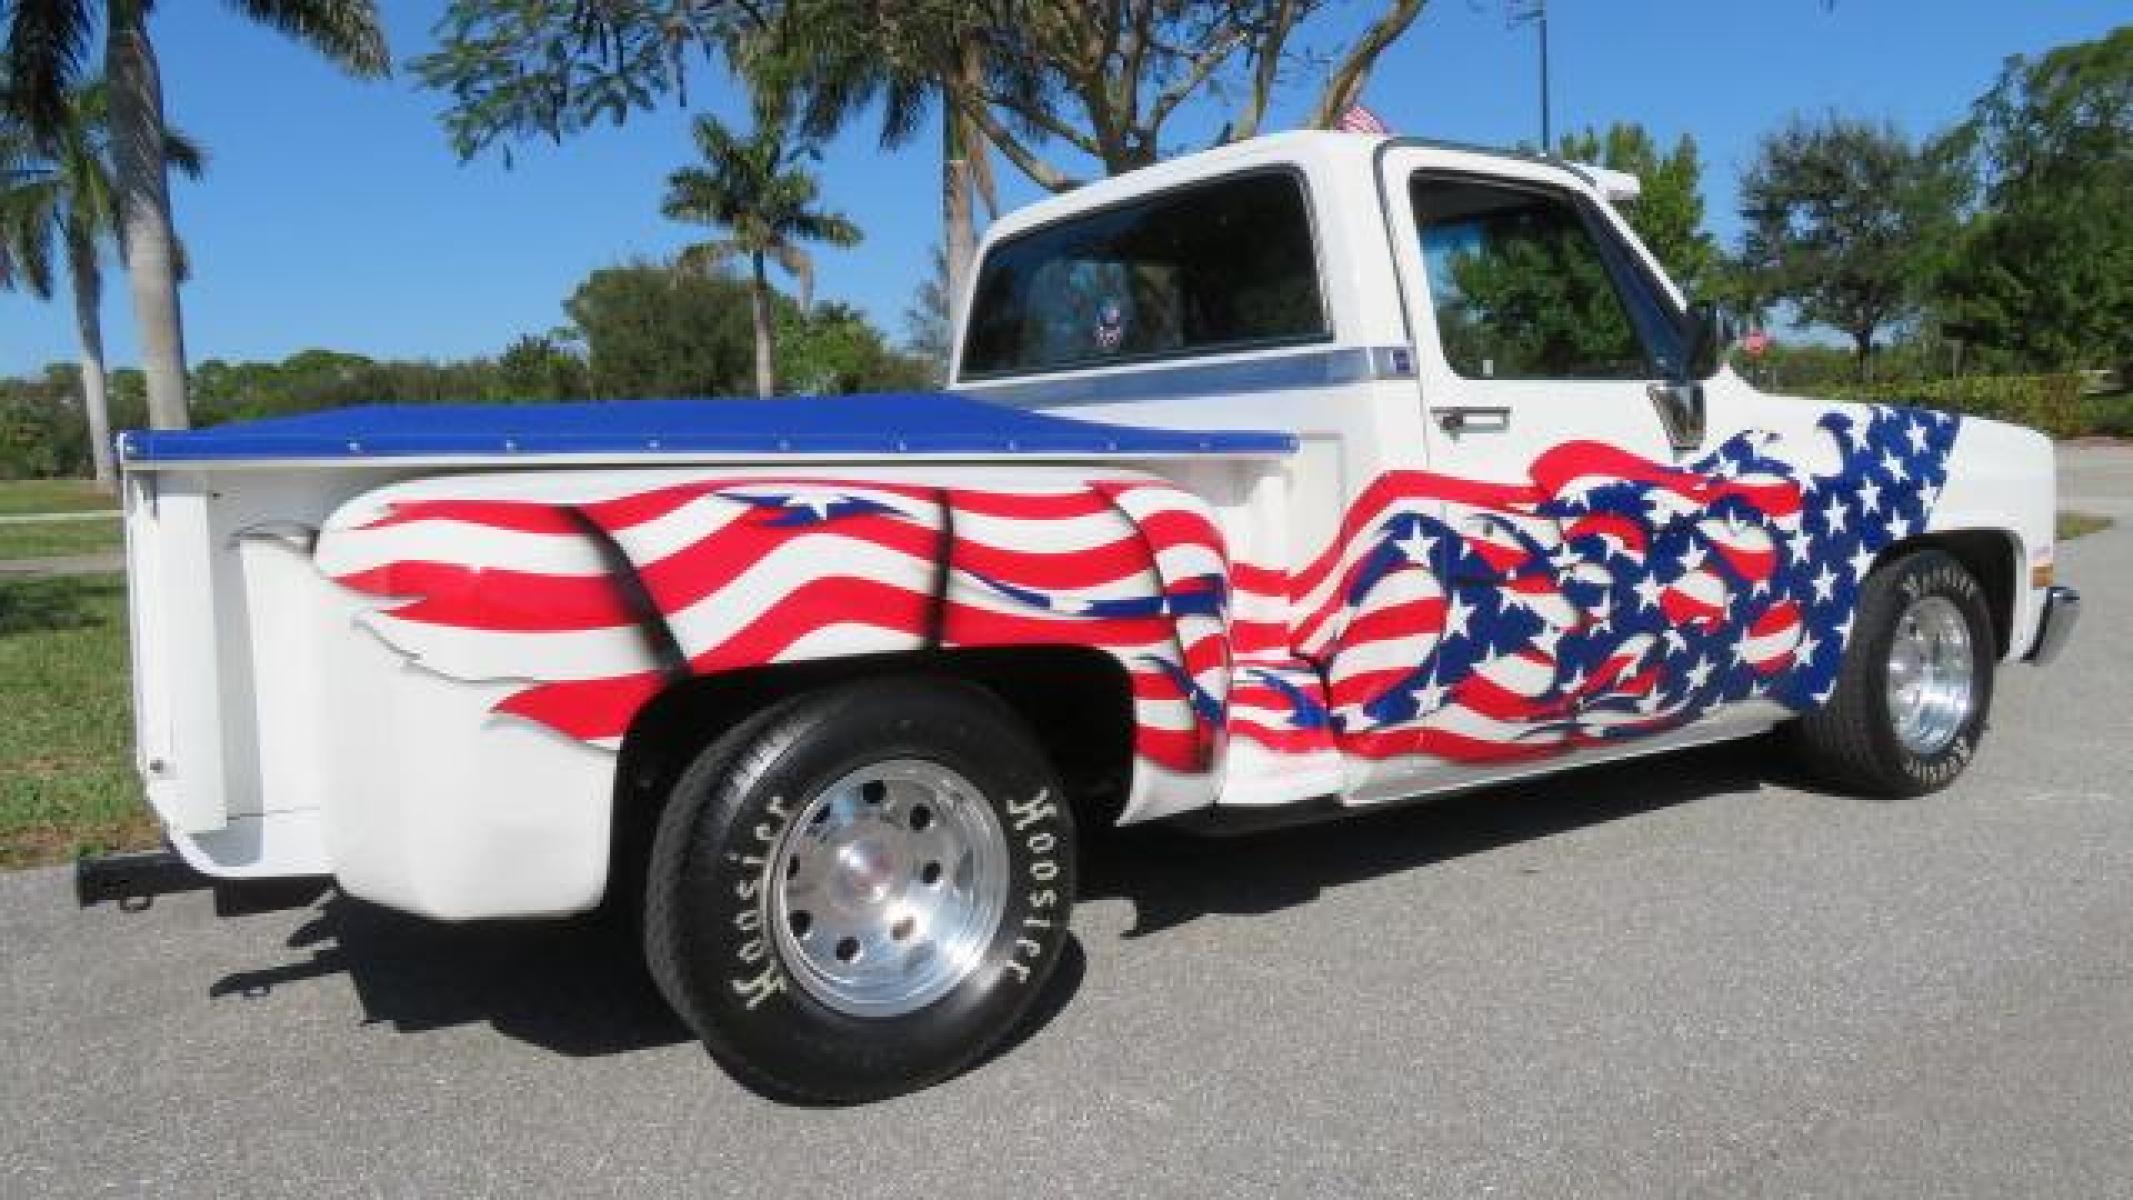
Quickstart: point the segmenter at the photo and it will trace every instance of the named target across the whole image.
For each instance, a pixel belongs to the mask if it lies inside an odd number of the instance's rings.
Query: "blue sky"
[[[562,299],[588,271],[632,257],[664,255],[693,237],[656,213],[666,173],[690,158],[686,114],[671,105],[563,143],[522,145],[510,170],[495,156],[461,165],[435,122],[441,102],[404,72],[388,83],[355,83],[216,3],[163,4],[155,20],[170,118],[209,147],[209,177],[178,185],[174,206],[197,269],[184,295],[190,358],[275,358],[315,345],[387,357],[453,357],[494,352],[515,336],[563,323]],[[2008,56],[2093,37],[2133,17],[2124,0],[1841,0],[1827,11],[1818,0],[1553,0],[1551,7],[1556,129],[1635,119],[1666,139],[1692,133],[1705,153],[1711,224],[1731,240],[1735,182],[1760,136],[1795,112],[1837,111],[1891,120],[1915,135],[1958,120]],[[1435,0],[1407,39],[1382,60],[1364,100],[1399,132],[1495,144],[1537,137],[1536,60],[1531,30],[1506,30],[1500,0]],[[856,303],[894,333],[937,231],[937,148],[932,138],[883,154],[863,126],[828,147],[822,168],[827,202],[859,220],[868,237],[854,250],[818,250],[819,294]],[[76,353],[71,307],[0,294],[0,374],[24,373]],[[442,0],[385,0],[393,51],[402,60],[427,50]],[[112,268],[105,329],[112,361],[132,363],[135,341],[123,281]],[[697,108],[738,119],[744,106],[725,85],[691,95]],[[1333,36],[1359,24],[1371,5],[1357,0],[1327,18]],[[1311,88],[1299,79],[1270,127],[1293,123]],[[998,165],[1011,204],[1037,195],[1005,162]],[[1213,122],[1202,112],[1178,131],[1203,136]]]

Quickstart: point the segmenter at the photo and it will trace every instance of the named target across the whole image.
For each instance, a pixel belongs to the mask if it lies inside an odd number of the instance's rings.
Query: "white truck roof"
[[[1388,142],[1432,146],[1454,153],[1546,163],[1562,168],[1612,204],[1633,201],[1642,193],[1641,181],[1631,173],[1513,150],[1426,139],[1320,130],[1295,130],[1257,137],[1166,160],[1124,174],[1092,181],[1071,191],[1051,196],[1003,216],[991,226],[986,240],[996,241],[1080,212],[1098,208],[1136,196],[1206,180],[1212,176],[1264,166],[1293,166],[1315,174],[1318,168],[1352,168],[1369,162]]]

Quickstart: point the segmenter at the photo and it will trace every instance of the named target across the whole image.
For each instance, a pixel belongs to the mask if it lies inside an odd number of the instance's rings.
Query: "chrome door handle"
[[[1507,406],[1451,406],[1431,409],[1432,415],[1445,432],[1454,434],[1483,429],[1505,430],[1510,426],[1511,409]]]

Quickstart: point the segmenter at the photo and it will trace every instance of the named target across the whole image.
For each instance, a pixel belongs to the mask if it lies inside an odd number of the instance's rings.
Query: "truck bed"
[[[1097,458],[1280,457],[1295,451],[1294,436],[1278,431],[1161,429],[1078,420],[993,404],[946,392],[763,399],[673,399],[517,405],[438,404],[351,407],[186,431],[129,431],[118,439],[122,460],[133,469],[209,464],[334,465],[409,460],[442,465],[487,464],[500,459],[559,458],[576,462],[857,456]]]
[[[437,480],[499,496],[604,498],[717,473],[850,474],[977,487],[1079,488],[1089,477],[1161,474],[1219,480],[1235,469],[1251,475],[1296,451],[1290,432],[1158,428],[1083,421],[942,393],[752,400],[662,400],[510,406],[418,405],[348,408],[184,431],[133,432],[122,436],[139,762],[150,800],[187,862],[220,877],[332,874],[424,913],[533,913],[598,894],[601,878],[581,848],[605,845],[607,807],[581,802],[610,788],[613,757],[524,722],[492,722],[494,706],[526,682],[514,675],[437,683],[398,654],[379,655],[375,638],[350,636],[380,605],[372,595],[337,585],[318,570],[313,548],[339,508],[367,492]],[[478,875],[538,883],[548,897],[489,895],[473,908],[416,886],[426,876],[403,844],[363,840],[407,816],[434,825],[440,798],[533,794],[569,797],[548,840],[577,864]],[[427,838],[425,854],[493,851],[524,859],[526,844],[484,836]],[[495,755],[426,750],[435,729],[483,729]],[[453,713],[404,698],[410,688]],[[487,761],[481,780],[463,773]]]

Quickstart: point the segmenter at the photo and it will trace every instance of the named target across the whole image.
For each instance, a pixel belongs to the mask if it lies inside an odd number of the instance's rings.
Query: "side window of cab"
[[[1214,354],[1328,339],[1330,332],[1303,181],[1294,172],[1262,170],[1170,190],[1062,220],[1003,240],[985,254],[970,306],[961,365],[963,379],[980,379]]]
[[[1455,373],[1469,379],[1631,380],[1664,377],[1681,352],[1677,321],[1634,265],[1580,201],[1557,189],[1451,176],[1420,175],[1410,186],[1432,305],[1445,358]]]

